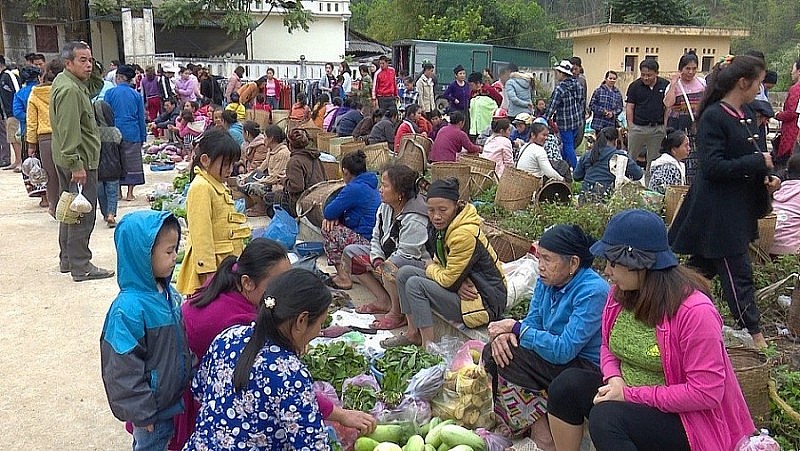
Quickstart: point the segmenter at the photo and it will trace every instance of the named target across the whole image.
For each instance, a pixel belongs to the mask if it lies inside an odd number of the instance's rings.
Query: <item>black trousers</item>
[[[590,434],[595,447],[599,451],[676,450],[690,450],[687,436],[678,414],[666,413],[647,405],[620,401],[607,401],[594,405],[593,400],[598,388],[603,385],[602,377],[598,372],[574,368],[570,368],[563,371],[550,385],[548,393],[548,414],[556,417],[569,424],[580,425],[588,418]]]
[[[707,258],[695,255],[688,260],[687,265],[695,269],[708,278],[713,278],[714,275],[719,275],[724,298],[728,305],[732,315],[738,325],[745,328],[752,334],[760,333],[760,313],[755,300],[755,292],[752,268],[749,256],[746,252],[738,255],[714,259]]]

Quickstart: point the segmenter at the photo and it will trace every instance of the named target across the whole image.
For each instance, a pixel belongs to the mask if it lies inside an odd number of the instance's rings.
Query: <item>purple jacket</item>
[[[664,319],[655,329],[666,382],[666,386],[625,387],[624,392],[625,401],[654,407],[664,412],[678,414],[686,432],[691,449],[698,451],[716,451],[733,450],[740,440],[751,435],[755,428],[728,356],[722,337],[722,319],[710,299],[697,290],[685,299],[672,319]],[[600,363],[604,381],[615,376],[621,376],[620,361],[609,349],[609,336],[622,306],[613,299],[615,287],[611,291],[603,313]]]
[[[160,97],[161,95],[159,85],[159,81],[158,76],[154,76],[152,80],[149,80],[147,76],[144,76],[141,80],[141,88],[142,94],[145,100],[151,97]]]
[[[197,78],[192,75],[189,79],[185,80],[181,77],[177,77],[175,82],[176,90],[181,102],[190,101],[197,101],[196,93],[199,88],[199,84]]]

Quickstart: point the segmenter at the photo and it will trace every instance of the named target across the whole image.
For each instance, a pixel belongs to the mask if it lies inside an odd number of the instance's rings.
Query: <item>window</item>
[[[701,71],[704,72],[710,72],[714,64],[714,57],[710,56],[703,56],[702,59]]]
[[[624,71],[627,72],[635,72],[637,65],[637,59],[638,59],[636,55],[627,55],[625,56],[624,65]]]
[[[650,55],[645,55],[645,59],[651,59],[657,61],[658,61],[658,55],[648,54]]]
[[[58,36],[58,31],[57,26],[51,25],[34,25],[35,33],[36,51],[42,53],[59,53]]]

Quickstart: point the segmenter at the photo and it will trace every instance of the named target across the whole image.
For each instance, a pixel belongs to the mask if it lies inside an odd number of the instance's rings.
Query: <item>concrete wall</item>
[[[345,22],[342,16],[314,16],[314,22],[310,24],[308,33],[302,30],[295,30],[290,34],[283,25],[282,18],[278,15],[271,15],[264,23],[253,32],[247,43],[250,59],[259,60],[292,60],[299,59],[304,54],[307,61],[327,61],[336,62],[341,60],[341,56],[345,54]],[[263,19],[264,15],[253,13],[253,20],[257,23]]]
[[[108,66],[112,60],[121,60],[120,56],[117,34],[113,22],[103,22],[91,21],[91,33],[92,51],[94,58],[102,62],[105,68]]]

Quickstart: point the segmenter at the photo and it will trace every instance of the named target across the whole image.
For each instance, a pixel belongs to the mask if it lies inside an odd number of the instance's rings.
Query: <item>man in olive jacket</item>
[[[94,266],[91,262],[92,253],[89,248],[89,240],[95,224],[97,197],[97,171],[100,153],[100,138],[91,101],[100,91],[103,85],[100,67],[94,64],[90,47],[85,42],[70,42],[63,47],[60,55],[65,65],[65,70],[55,78],[52,84],[50,107],[50,116],[52,124],[52,152],[58,178],[60,192],[77,192],[80,186],[83,195],[92,206],[91,211],[82,215],[77,224],[60,224],[59,232],[60,260],[60,272],[71,274],[74,281],[94,280],[112,277],[115,272]]]

